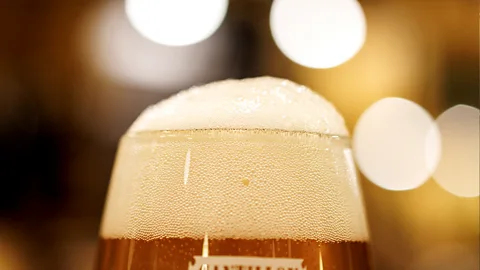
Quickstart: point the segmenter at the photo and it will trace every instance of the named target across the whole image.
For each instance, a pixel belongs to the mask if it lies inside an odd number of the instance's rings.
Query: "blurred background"
[[[479,9],[477,0],[360,0],[368,24],[366,40],[360,51],[349,62],[327,69],[308,68],[290,61],[276,46],[270,28],[270,11],[272,0],[230,0],[224,21],[211,37],[193,45],[174,47],[154,43],[135,30],[126,18],[124,2],[99,0],[14,0],[1,0],[0,8],[0,269],[13,270],[36,269],[91,269],[95,254],[99,225],[118,140],[143,109],[187,87],[221,79],[268,75],[287,78],[310,87],[332,101],[343,114],[351,131],[364,110],[377,100],[390,96],[403,97],[420,104],[434,117],[458,103],[479,108]],[[413,190],[400,192],[389,191],[361,178],[372,236],[372,259],[377,269],[395,270],[399,269],[479,269],[479,197],[460,197],[443,189],[433,180]]]

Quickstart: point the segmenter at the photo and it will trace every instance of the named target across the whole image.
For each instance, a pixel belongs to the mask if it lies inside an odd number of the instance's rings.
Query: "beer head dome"
[[[238,129],[277,129],[281,130],[313,132],[334,135],[348,136],[348,132],[345,126],[343,118],[336,110],[332,104],[308,88],[284,79],[269,77],[261,77],[239,80],[228,80],[216,82],[186,90],[145,110],[130,128],[129,133],[159,130],[215,129],[223,128]]]

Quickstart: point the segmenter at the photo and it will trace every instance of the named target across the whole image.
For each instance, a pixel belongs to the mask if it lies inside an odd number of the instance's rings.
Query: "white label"
[[[195,264],[189,264],[189,270],[263,270],[306,270],[306,267],[302,267],[302,259],[280,258],[243,257],[221,256],[212,256],[206,257],[198,256],[194,256]]]

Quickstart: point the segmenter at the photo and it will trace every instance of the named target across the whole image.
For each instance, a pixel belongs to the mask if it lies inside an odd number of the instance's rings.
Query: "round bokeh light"
[[[479,169],[480,159],[479,155],[480,151],[479,143],[480,133],[480,111],[476,108],[464,105],[458,105],[449,109],[443,113],[437,118],[436,122],[442,136],[442,156],[439,164],[433,175],[437,183],[446,190],[451,193],[461,197],[474,197],[479,196],[480,190],[480,180]]]
[[[274,0],[270,15],[270,26],[273,37],[280,50],[293,61],[304,66],[314,68],[331,68],[339,65],[347,61],[355,55],[363,46],[366,36],[366,22],[364,13],[359,3],[354,0]]]
[[[358,121],[353,134],[353,145],[354,155],[360,170],[371,181],[384,189],[397,191],[414,189],[423,184],[432,174],[439,160],[441,151],[441,144],[440,133],[436,127],[434,119],[420,106],[408,100],[400,98],[385,98],[371,105],[362,115]]]
[[[134,28],[145,37],[157,43],[170,46],[183,46],[197,43],[211,36],[219,27],[223,21],[227,12],[228,6],[228,0],[210,0],[206,1],[190,0],[126,0],[126,14]]]
[[[170,93],[199,82],[214,80],[222,77],[228,65],[228,60],[230,44],[226,29],[221,29],[208,39],[190,46],[175,47],[158,44],[142,37],[130,24],[125,13],[123,4],[119,2],[108,2],[93,10],[92,14],[86,18],[87,22],[84,35],[89,37],[85,49],[95,69],[112,80],[133,89]]]

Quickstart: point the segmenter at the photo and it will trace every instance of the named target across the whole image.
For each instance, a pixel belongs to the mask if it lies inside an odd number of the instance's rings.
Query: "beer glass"
[[[361,196],[350,149],[348,137],[335,134],[283,129],[251,128],[236,128],[232,121],[222,127],[162,130],[156,128],[131,130],[121,139],[107,198],[100,234],[99,254],[96,269],[101,270],[262,270],[299,269],[318,270],[369,270],[367,251],[368,237]]]

